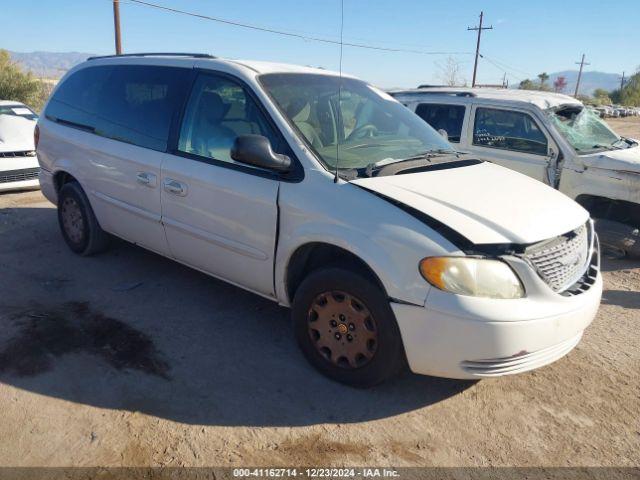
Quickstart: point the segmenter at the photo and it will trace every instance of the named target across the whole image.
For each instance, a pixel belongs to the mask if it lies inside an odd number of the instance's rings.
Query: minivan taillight
[[[40,134],[39,127],[40,126],[36,125],[34,131],[34,141],[35,149],[37,149],[39,141]]]

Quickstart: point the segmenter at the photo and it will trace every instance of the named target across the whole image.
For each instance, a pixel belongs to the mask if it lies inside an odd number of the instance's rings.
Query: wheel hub
[[[84,221],[80,207],[74,198],[68,197],[64,199],[64,200],[61,206],[61,214],[62,222],[65,232],[71,241],[75,243],[79,243],[82,241],[84,234]]]
[[[312,341],[318,352],[334,365],[349,369],[359,368],[370,362],[377,350],[378,342],[377,326],[366,305],[359,299],[345,292],[339,291],[323,292],[315,298],[308,312],[308,331]]]

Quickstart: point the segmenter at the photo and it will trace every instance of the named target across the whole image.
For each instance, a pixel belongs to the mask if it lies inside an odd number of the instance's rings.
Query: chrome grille
[[[38,179],[39,168],[35,168],[23,169],[18,170],[0,171],[0,183],[6,183],[22,181]]]
[[[546,242],[529,247],[525,253],[526,257],[535,268],[539,276],[556,292],[561,292],[570,287],[582,277],[589,264],[591,233],[587,223],[577,229]]]
[[[575,283],[561,293],[564,296],[573,296],[578,295],[587,291],[595,284],[600,270],[600,252],[599,243],[597,235],[593,232],[594,241],[593,242],[593,249],[588,267],[583,276]]]

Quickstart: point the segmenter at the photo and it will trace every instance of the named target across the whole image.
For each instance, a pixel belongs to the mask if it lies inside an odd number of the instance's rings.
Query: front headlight
[[[483,297],[506,299],[520,298],[524,296],[524,289],[520,281],[512,269],[505,262],[489,259],[465,257],[428,257],[421,261],[419,267],[421,275],[432,285],[442,290],[456,294]]]

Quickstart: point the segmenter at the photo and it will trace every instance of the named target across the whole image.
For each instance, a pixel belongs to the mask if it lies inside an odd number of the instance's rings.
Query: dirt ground
[[[284,466],[289,465],[332,466],[360,465],[403,466],[640,466],[640,263],[604,258],[605,291],[599,314],[574,352],[552,365],[530,373],[479,382],[465,382],[408,375],[366,392],[347,388],[323,378],[305,363],[292,338],[287,309],[121,241],[99,257],[81,258],[70,253],[59,234],[55,210],[38,192],[0,195],[0,466]]]
[[[635,117],[615,118],[611,118],[605,119],[610,125],[618,134],[626,137],[630,137],[636,139],[640,139],[640,117],[634,116]]]

